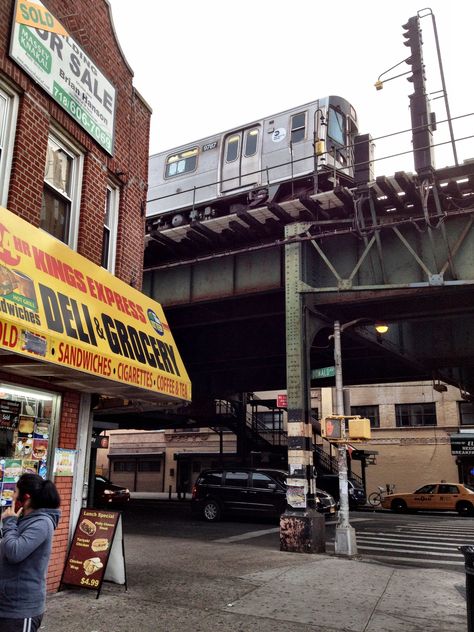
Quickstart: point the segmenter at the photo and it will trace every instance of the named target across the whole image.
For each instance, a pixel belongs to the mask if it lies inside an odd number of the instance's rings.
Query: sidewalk
[[[338,558],[332,556],[285,553],[258,544],[258,537],[252,541],[225,543],[217,541],[205,542],[176,537],[155,537],[125,534],[125,544],[128,580],[128,593],[123,586],[105,583],[98,601],[93,591],[69,589],[49,597],[41,632],[293,632],[431,632],[464,632],[467,628],[464,573],[430,569],[417,569]]]

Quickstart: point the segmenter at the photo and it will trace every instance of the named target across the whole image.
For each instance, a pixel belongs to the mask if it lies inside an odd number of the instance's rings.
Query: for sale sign
[[[17,0],[12,32],[10,55],[54,100],[72,116],[109,154],[113,154],[116,99],[116,89],[100,70],[96,64],[68,33],[58,19],[46,9],[40,1]]]

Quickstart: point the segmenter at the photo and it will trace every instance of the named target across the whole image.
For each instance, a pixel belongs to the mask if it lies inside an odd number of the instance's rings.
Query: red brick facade
[[[106,0],[41,0],[47,9],[57,18],[116,89],[115,132],[114,155],[110,155],[33,81],[9,56],[10,38],[15,6],[14,0],[1,0],[0,5],[0,77],[19,97],[17,124],[14,139],[7,208],[35,226],[39,226],[48,136],[52,126],[73,141],[80,149],[84,159],[81,188],[77,251],[99,266],[101,261],[102,235],[107,181],[113,181],[120,188],[120,198],[115,271],[116,276],[139,289],[141,281],[141,267],[144,245],[144,217],[147,183],[150,109],[132,86],[133,74],[125,60],[115,37],[110,18],[110,6]],[[64,478],[56,480],[62,499],[62,519],[55,536],[47,587],[51,590],[58,587],[67,548],[72,489],[72,478]],[[72,390],[62,394],[58,447],[76,448],[80,394]],[[21,383],[22,379],[4,372],[0,378]],[[37,387],[52,390],[50,386],[38,380]]]

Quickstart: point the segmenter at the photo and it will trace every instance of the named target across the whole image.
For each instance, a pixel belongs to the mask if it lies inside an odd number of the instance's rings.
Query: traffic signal
[[[344,439],[344,426],[345,420],[342,418],[327,418],[322,420],[321,429],[321,435],[329,440],[340,441]]]
[[[408,80],[413,83],[414,89],[413,94],[409,95],[412,130],[412,138],[415,168],[420,178],[432,174],[434,167],[434,162],[432,132],[435,128],[434,117],[431,112],[425,85],[425,76],[422,52],[422,42],[419,16],[409,17],[408,22],[402,27],[406,30],[403,34],[406,39],[404,44],[410,48],[411,54],[405,61],[411,66],[412,72]]]
[[[411,54],[405,61],[412,67],[412,75],[406,79],[414,84],[415,91],[420,90],[424,91],[424,78],[425,80],[422,52],[422,45],[421,30],[419,24],[419,18],[416,16],[409,18],[408,22],[403,27],[406,31],[402,34],[406,39],[404,45],[410,48]]]

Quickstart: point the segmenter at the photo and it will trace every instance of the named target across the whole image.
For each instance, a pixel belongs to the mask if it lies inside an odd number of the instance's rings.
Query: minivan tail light
[[[193,485],[192,492],[192,499],[196,499],[197,495],[197,486],[195,485]]]

